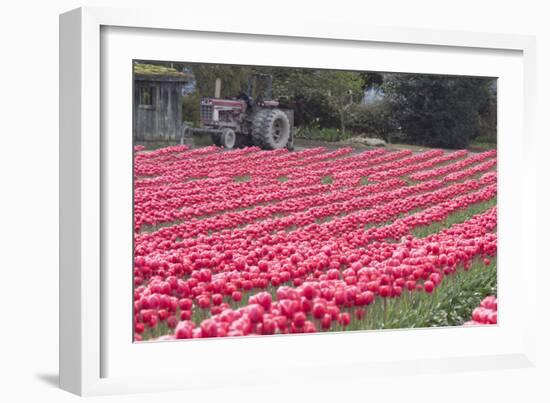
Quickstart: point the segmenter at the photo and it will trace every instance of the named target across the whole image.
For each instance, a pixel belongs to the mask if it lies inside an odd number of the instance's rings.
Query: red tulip
[[[202,296],[198,298],[198,304],[201,309],[208,309],[210,306],[210,298],[207,296]]]
[[[345,312],[340,314],[338,320],[341,325],[345,327],[349,325],[350,321],[350,317],[349,313]]]
[[[209,319],[205,319],[201,324],[202,337],[217,337],[218,335],[218,331],[216,323],[213,320]]]
[[[386,285],[385,286],[381,286],[379,292],[380,292],[380,296],[384,298],[391,296],[392,290],[392,289],[390,286]]]
[[[334,295],[334,301],[335,301],[337,305],[341,306],[345,304],[347,300],[345,292],[342,290],[337,290]]]
[[[431,281],[426,281],[424,284],[424,288],[427,293],[432,293],[434,289],[434,283]]]
[[[325,314],[321,320],[321,325],[324,330],[328,330],[331,326],[332,322],[332,319],[330,315],[329,314]]]
[[[190,320],[192,316],[192,312],[188,310],[184,310],[180,311],[180,320],[183,321]]]
[[[258,304],[252,304],[247,307],[247,312],[249,317],[252,322],[253,323],[257,323],[262,321],[263,313],[264,315],[264,310],[262,306]]]
[[[310,321],[306,321],[304,324],[303,329],[304,333],[314,333],[317,331],[316,327],[314,323]]]
[[[254,146],[223,153],[216,146],[190,150],[182,145],[147,152],[137,147],[134,156],[134,302],[135,340],[140,340],[140,322],[144,339],[151,337],[146,327],[175,333],[160,336],[158,341],[177,337],[176,330],[188,338],[238,336],[295,332],[315,332],[317,327],[328,331],[334,321],[347,328],[353,315],[357,321],[369,314],[376,295],[386,298],[401,298],[402,289],[432,292],[445,277],[469,268],[480,257],[487,266],[496,256],[496,209],[492,208],[450,228],[424,238],[412,237],[413,229],[442,222],[455,212],[496,197],[496,151],[471,154],[464,150],[449,152],[434,150],[424,152],[373,150],[354,154],[350,148],[331,151],[318,148],[290,153],[286,150],[262,151]],[[483,300],[475,317],[489,324],[497,322],[496,299]],[[180,324],[197,315],[209,315],[196,328]],[[242,309],[230,308],[243,300],[242,290],[253,293]],[[237,173],[251,177],[249,181],[237,182],[233,179]],[[319,183],[328,174],[334,179],[332,184]],[[368,178],[369,184],[361,185],[361,178]],[[413,179],[414,183],[406,183],[402,177]],[[289,182],[276,180],[285,175]],[[157,326],[160,319],[167,325]],[[226,297],[235,303],[223,302]]]
[[[315,303],[312,309],[313,317],[316,319],[321,319],[325,314],[325,307],[323,303],[318,302],[316,303]]]
[[[145,325],[143,323],[139,323],[139,322],[135,324],[135,332],[139,334],[143,333],[145,329]]]
[[[193,337],[193,333],[194,325],[192,322],[188,321],[182,321],[177,324],[175,331],[175,337],[178,339],[184,339],[191,338]]]
[[[232,292],[231,296],[233,300],[233,301],[237,302],[241,301],[242,297],[242,295],[239,291],[236,291]]]

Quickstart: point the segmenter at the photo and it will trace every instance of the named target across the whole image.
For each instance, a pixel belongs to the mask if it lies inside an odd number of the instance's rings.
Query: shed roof
[[[190,76],[188,73],[177,71],[176,69],[161,65],[150,64],[140,63],[134,63],[134,78],[138,80],[161,81],[168,81],[187,82],[190,80]]]

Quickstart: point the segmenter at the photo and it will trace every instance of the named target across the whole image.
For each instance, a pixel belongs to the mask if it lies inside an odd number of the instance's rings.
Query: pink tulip
[[[424,152],[373,150],[357,153],[348,148],[331,151],[317,148],[290,153],[286,150],[266,151],[251,147],[225,152],[214,146],[191,150],[182,145],[149,151],[137,146],[134,151],[134,337],[148,339],[161,330],[168,332],[157,339],[239,336],[330,330],[334,321],[346,329],[353,320],[361,322],[378,303],[374,298],[406,298],[416,290],[430,294],[449,276],[462,269],[467,270],[480,258],[488,267],[496,256],[496,208],[492,208],[465,221],[424,238],[417,238],[412,235],[417,228],[444,221],[453,213],[495,198],[497,189],[496,154],[494,150],[473,154],[463,150],[452,152],[433,150]],[[497,298],[488,297],[474,310],[472,323],[497,324]],[[195,327],[189,320],[197,315],[207,317]],[[235,181],[235,176],[250,176],[248,181]],[[321,183],[325,176],[331,176],[332,184]],[[252,296],[243,302],[243,291]]]

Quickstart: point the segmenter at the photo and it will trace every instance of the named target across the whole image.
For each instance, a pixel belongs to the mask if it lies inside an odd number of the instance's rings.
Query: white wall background
[[[59,0],[53,1],[21,0],[4,3],[0,15],[0,124],[1,211],[0,232],[0,395],[4,402],[32,401],[51,402],[75,401],[76,397],[57,389],[58,323],[58,14],[81,5],[120,7],[185,7],[181,14],[182,21],[198,15],[216,14],[243,21],[244,27],[248,18],[278,19],[281,24],[297,24],[309,18],[381,25],[529,34],[537,36],[538,93],[537,98],[538,161],[541,173],[538,215],[541,223],[538,234],[533,234],[533,242],[537,242],[541,251],[547,250],[548,202],[547,178],[542,172],[549,172],[547,116],[549,110],[550,32],[545,1],[526,0],[515,2],[462,0],[449,2],[421,0],[409,1],[388,0],[373,2],[342,0],[326,2],[270,1],[226,1],[210,0],[202,2],[125,0],[113,1]],[[550,402],[550,350],[548,346],[550,307],[546,295],[549,278],[547,261],[541,252],[538,263],[544,273],[530,284],[517,284],[523,287],[537,288],[540,319],[537,368],[528,370],[509,370],[429,376],[421,375],[393,378],[382,377],[342,384],[305,385],[301,388],[280,386],[267,388],[214,390],[189,393],[172,393],[94,398],[99,401],[149,402],[165,400],[236,401],[332,401],[356,400],[461,402],[465,400],[502,402],[509,401]]]

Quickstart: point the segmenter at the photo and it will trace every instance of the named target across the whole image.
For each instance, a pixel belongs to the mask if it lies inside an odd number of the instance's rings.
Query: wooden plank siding
[[[177,140],[181,134],[182,124],[182,88],[185,83],[183,80],[166,77],[142,77],[135,75],[134,81],[133,133],[135,141],[170,141]],[[140,98],[141,91],[152,92],[152,98],[150,104],[143,105]],[[149,101],[149,96],[145,98]]]

